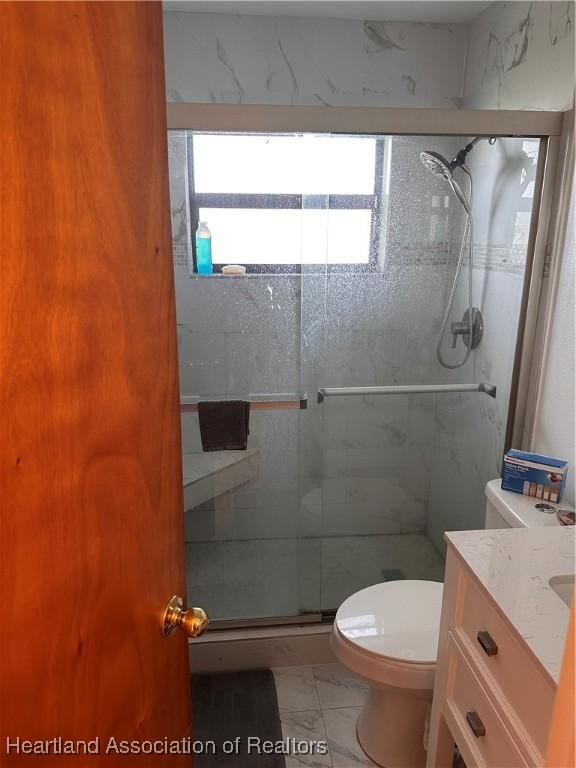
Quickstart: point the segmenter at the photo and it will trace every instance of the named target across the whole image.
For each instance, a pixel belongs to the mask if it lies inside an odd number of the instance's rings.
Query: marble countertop
[[[576,530],[566,527],[538,528],[450,532],[444,535],[448,544],[468,567],[481,586],[485,588],[506,620],[524,640],[527,646],[547,674],[557,683],[559,678],[568,626],[570,610],[550,586],[549,579],[561,575],[574,575],[576,568]]]

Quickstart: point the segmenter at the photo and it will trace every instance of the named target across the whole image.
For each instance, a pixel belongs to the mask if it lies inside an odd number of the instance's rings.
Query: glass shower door
[[[452,368],[466,357],[464,333],[452,333],[468,307],[468,253],[460,248],[466,228],[466,213],[446,179],[431,173],[419,159],[423,150],[452,158],[474,137],[216,134],[170,132],[171,189],[179,343],[188,589],[218,623],[299,622],[327,618],[350,593],[376,582],[403,578],[442,579],[445,530],[483,527],[485,482],[497,476],[504,446],[534,190],[538,141],[516,137],[477,142],[466,161],[474,179],[473,305],[483,313],[483,337],[462,366]],[[251,400],[248,452],[203,452],[194,405],[200,400]],[[216,275],[190,275],[194,221],[206,218],[213,232]],[[442,391],[421,393],[398,390],[386,394],[316,398],[321,388],[396,387],[438,385]],[[245,264],[247,274],[230,278],[218,272],[227,261]],[[447,304],[452,303],[440,351],[436,350]],[[477,389],[479,384],[496,385],[496,399]],[[468,196],[467,177],[457,170],[457,180]],[[454,392],[453,387],[477,387],[475,392]],[[307,409],[293,408],[306,393]]]
[[[303,239],[302,191],[294,164],[301,137],[172,132],[169,137],[182,416],[186,551],[188,592],[210,614],[213,626],[247,623],[301,621],[318,610],[320,585],[319,516],[306,477],[301,477],[301,427],[307,413],[301,379],[301,270]],[[249,400],[251,405],[248,451],[204,451],[200,436],[197,401]],[[191,271],[194,221],[206,220],[212,232],[215,274],[202,277]],[[232,277],[220,274],[221,263],[246,263],[247,274]]]
[[[431,150],[452,159],[473,137],[384,136],[378,243],[371,270],[327,271],[324,304],[322,350],[314,355],[319,387],[348,389],[348,394],[326,397],[320,407],[322,464],[320,490],[322,501],[322,611],[331,613],[354,591],[381,581],[404,579],[442,580],[444,568],[444,531],[483,527],[486,481],[499,476],[507,421],[526,260],[538,150],[538,140],[498,138],[496,142],[478,141],[467,160],[474,179],[473,212],[473,304],[483,315],[483,336],[463,366],[456,366],[468,353],[463,337],[451,332],[463,321],[468,305],[468,252],[464,251],[460,272],[453,290],[467,214],[446,179],[431,174],[420,160],[420,152]],[[437,348],[443,317],[453,291],[452,307],[439,354]],[[361,387],[386,387],[386,393],[357,395],[351,391]],[[441,388],[427,393],[402,392],[403,385]],[[468,178],[458,171],[455,177],[468,196]],[[496,387],[496,399],[477,387],[480,383]],[[453,392],[454,387],[476,391]]]

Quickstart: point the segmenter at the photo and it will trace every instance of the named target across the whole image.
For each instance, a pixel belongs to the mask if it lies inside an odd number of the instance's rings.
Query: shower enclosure
[[[499,474],[515,401],[519,355],[534,240],[533,200],[537,200],[546,139],[499,135],[495,141],[476,141],[465,162],[473,179],[472,228],[466,210],[445,174],[431,174],[419,159],[422,152],[435,152],[451,161],[475,136],[173,131],[169,132],[171,194],[181,380],[187,571],[189,599],[206,607],[214,626],[320,621],[331,616],[345,597],[370,584],[393,579],[443,579],[445,531],[483,527],[485,483]],[[252,401],[248,452],[202,453],[195,403],[204,400],[246,399]],[[206,219],[212,231],[216,273],[208,277],[192,274],[194,222]],[[217,273],[223,263],[245,263],[247,275],[230,277]],[[482,329],[472,328],[471,307],[482,315]]]

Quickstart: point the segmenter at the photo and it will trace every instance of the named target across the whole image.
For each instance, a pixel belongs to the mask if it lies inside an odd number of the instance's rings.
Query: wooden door
[[[185,590],[177,362],[169,211],[161,7],[158,2],[2,2],[0,14],[0,765],[120,765],[189,766],[189,756],[122,757],[105,751],[108,739],[177,739],[187,736],[190,726],[187,641],[183,634],[162,638],[159,619],[170,596]],[[7,755],[7,738],[16,739],[100,739],[99,754],[89,757]]]

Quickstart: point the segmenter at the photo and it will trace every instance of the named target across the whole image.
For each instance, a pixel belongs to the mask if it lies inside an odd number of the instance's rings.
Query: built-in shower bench
[[[185,511],[190,510],[205,502],[242,485],[255,477],[257,473],[259,451],[255,449],[233,451],[195,452],[184,453],[182,458],[183,474],[184,507]]]

